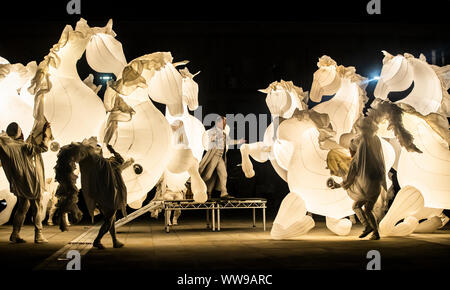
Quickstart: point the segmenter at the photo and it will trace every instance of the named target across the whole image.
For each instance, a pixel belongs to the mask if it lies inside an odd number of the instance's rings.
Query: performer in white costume
[[[227,184],[226,155],[228,149],[228,145],[233,145],[246,143],[244,139],[236,140],[230,139],[227,130],[226,121],[226,117],[218,116],[214,127],[205,132],[206,137],[208,142],[207,151],[203,157],[199,165],[199,171],[207,186],[208,198],[211,198],[212,190],[216,189],[221,191],[220,198],[224,197],[231,198],[227,191],[226,182]]]

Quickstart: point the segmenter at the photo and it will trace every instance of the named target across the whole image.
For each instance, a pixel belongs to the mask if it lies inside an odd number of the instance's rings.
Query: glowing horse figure
[[[442,213],[443,209],[450,209],[450,160],[448,124],[447,117],[449,117],[449,96],[447,92],[450,82],[449,74],[450,65],[440,67],[428,64],[423,54],[418,58],[408,54],[393,56],[383,50],[384,55],[382,72],[374,93],[375,97],[386,100],[390,91],[403,91],[409,88],[414,81],[414,86],[410,93],[403,99],[396,102],[403,110],[402,117],[404,126],[414,138],[414,143],[423,153],[410,152],[396,145],[396,158],[395,167],[401,189],[398,193],[390,209],[380,224],[380,231],[381,235],[402,236],[408,235],[414,232],[432,232],[444,225],[449,220]],[[393,139],[389,139],[392,144],[399,144]],[[389,130],[385,130],[387,137],[389,137]],[[419,225],[418,220],[426,219]],[[403,218],[403,222],[397,223]]]
[[[25,99],[21,98],[18,92],[24,85],[28,81],[33,77],[37,69],[37,63],[31,62],[24,66],[21,64],[11,64],[5,59],[0,57],[0,108],[2,108],[0,116],[0,130],[6,130],[6,127],[12,122],[17,122],[21,128],[25,138],[30,134],[34,122],[33,113],[33,98]],[[9,183],[2,169],[0,169],[0,200],[5,200],[7,206],[0,214],[0,225],[5,224],[9,220],[17,199],[15,195],[10,192]],[[44,194],[44,204],[48,200],[48,196]]]
[[[101,72],[115,72],[117,80],[108,84],[105,94],[104,101],[108,114],[108,118],[101,131],[101,140],[114,146],[117,151],[126,156],[132,157],[136,162],[133,166],[124,170],[122,174],[128,190],[128,204],[133,208],[140,208],[147,194],[156,184],[166,169],[172,173],[177,174],[188,172],[191,178],[191,183],[195,201],[204,202],[207,198],[205,185],[198,173],[198,161],[193,154],[193,150],[198,155],[198,148],[181,148],[172,144],[172,130],[168,121],[164,116],[153,104],[151,99],[166,105],[170,116],[184,118],[186,103],[192,110],[198,106],[197,94],[187,96],[190,81],[176,70],[176,66],[184,63],[172,64],[173,58],[169,52],[159,52],[142,56],[126,64],[119,60],[110,51],[121,51],[121,46],[119,42],[97,38],[88,45],[87,52],[88,63],[95,70]],[[198,130],[198,125],[191,117],[185,117],[190,121],[185,123],[186,128],[190,125]],[[97,57],[88,57],[95,54]]]
[[[186,67],[184,70],[179,70],[183,77],[182,82],[183,106],[184,107],[183,114],[176,116],[172,116],[168,108],[166,106],[166,118],[170,124],[178,124],[179,127],[174,130],[174,145],[182,149],[190,149],[194,158],[197,160],[197,164],[201,160],[204,150],[202,139],[205,129],[201,121],[190,114],[188,110],[195,111],[198,107],[198,84],[193,79],[194,75],[190,74]],[[189,173],[187,171],[176,175],[169,170],[165,170],[165,180],[168,189],[172,191],[178,191],[183,189],[185,184],[189,177]]]
[[[361,116],[365,100],[365,93],[362,85],[363,79],[355,73],[354,68],[338,67],[331,58],[324,56],[318,62],[319,69],[314,75],[314,81],[312,87],[311,98],[316,101],[320,101],[322,96],[336,94],[333,98],[316,106],[313,110],[298,111],[289,119],[281,122],[277,134],[277,141],[283,144],[278,150],[274,150],[275,159],[286,168],[286,177],[291,193],[283,200],[273,226],[271,234],[273,238],[289,238],[304,234],[314,227],[314,222],[311,217],[305,215],[306,211],[326,216],[327,226],[330,230],[339,235],[347,235],[351,228],[351,222],[343,217],[353,214],[352,206],[353,202],[344,189],[332,190],[326,186],[326,181],[329,177],[329,171],[326,167],[326,160],[329,149],[338,149],[349,155],[347,150],[349,137],[342,139],[342,146],[337,144],[332,138],[339,140],[342,135],[354,136],[351,133],[354,122]],[[387,143],[382,141],[384,155],[393,157],[393,148]],[[388,169],[393,164],[393,158],[385,158]],[[285,158],[279,158],[284,154]]]
[[[100,88],[94,85],[92,74],[84,82],[79,77],[76,66],[77,62],[85,51],[88,44],[94,38],[113,37],[112,22],[103,27],[89,28],[83,18],[76,25],[75,30],[69,25],[65,26],[59,41],[51,48],[49,53],[40,64],[34,78],[29,81],[21,92],[21,96],[25,99],[34,98],[34,110],[33,115],[43,115],[51,124],[55,139],[47,153],[43,155],[47,182],[46,187],[53,195],[56,188],[54,177],[54,168],[56,161],[56,154],[61,146],[93,136],[97,136],[106,115],[105,109],[97,93]],[[53,213],[52,208],[50,212],[50,219]]]
[[[291,142],[280,137],[279,127],[289,120],[294,114],[295,110],[306,110],[307,92],[303,92],[301,88],[294,86],[292,82],[281,81],[270,84],[268,88],[260,91],[267,94],[266,103],[272,115],[273,121],[266,130],[263,141],[250,144],[243,144],[240,149],[242,158],[242,168],[247,178],[253,177],[255,173],[251,162],[249,156],[259,162],[264,162],[269,160],[277,173],[288,183],[289,168],[290,162],[294,152],[294,146]],[[292,191],[284,198],[277,216],[274,222],[271,233],[272,238],[287,238],[299,235],[307,232],[314,226],[314,222],[310,216],[306,216],[306,208],[303,199],[296,193]]]
[[[190,114],[188,110],[193,111],[198,108],[198,84],[192,79],[196,74],[192,75],[187,68],[178,71],[183,75],[182,84],[183,105],[184,109],[183,114],[176,116],[172,116],[169,111],[168,107],[166,107],[166,118],[171,126],[173,133],[173,146],[179,150],[189,149],[196,161],[196,165],[192,169],[198,171],[197,166],[202,157],[204,150],[202,142],[202,138],[205,132],[203,124],[196,118]],[[190,172],[186,171],[179,173],[173,173],[167,168],[164,172],[160,182],[160,189],[155,196],[154,200],[178,200],[186,198],[185,194],[187,191],[186,183],[190,176]],[[182,211],[175,211],[173,218],[173,224],[178,224],[178,219]],[[183,160],[174,160],[173,167],[183,166]],[[157,209],[151,213],[154,218],[158,216],[160,209]],[[190,157],[189,152],[186,156]]]
[[[278,134],[279,138],[289,141],[294,145],[293,155],[290,160],[288,171],[288,184],[291,191],[297,193],[304,201],[306,209],[310,212],[325,216],[327,227],[333,232],[339,235],[349,235],[352,223],[345,217],[353,214],[352,206],[353,202],[344,189],[329,189],[326,184],[329,173],[326,162],[327,156],[330,149],[337,149],[349,156],[348,148],[353,126],[357,119],[362,116],[362,111],[366,100],[364,80],[361,76],[357,75],[353,67],[337,66],[336,62],[327,56],[323,56],[319,60],[318,65],[319,69],[315,72],[310,97],[314,101],[320,101],[323,95],[335,95],[328,101],[322,102],[309,111],[304,111],[290,119],[281,123]],[[387,172],[394,162],[394,151],[390,144],[381,139]],[[290,232],[286,230],[286,236]],[[279,215],[282,210],[280,206]]]
[[[259,91],[267,94],[266,103],[271,113],[273,121],[268,127],[265,132],[263,141],[249,144],[243,144],[240,149],[242,160],[242,169],[246,177],[251,179],[255,174],[252,164],[248,156],[250,156],[257,161],[262,163],[269,160],[276,171],[283,180],[287,181],[287,168],[292,152],[291,143],[278,139],[277,134],[278,126],[282,121],[291,117],[296,109],[302,110],[307,108],[306,102],[307,100],[307,92],[303,92],[303,89],[294,85],[291,81],[287,82],[282,80],[279,82],[272,82],[269,87]]]

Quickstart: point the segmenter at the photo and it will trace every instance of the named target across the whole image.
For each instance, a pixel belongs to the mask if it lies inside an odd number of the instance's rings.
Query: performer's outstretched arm
[[[122,164],[124,163],[124,159],[123,158],[119,153],[115,151],[113,147],[109,144],[108,143],[107,148],[110,152],[110,153],[114,155],[116,162],[120,163],[118,164]]]
[[[42,130],[41,134],[43,135],[42,140],[41,142],[37,143],[34,140],[31,136],[32,136],[32,133],[25,144],[25,150],[29,155],[33,155],[46,152],[48,151],[48,146],[52,135],[51,130],[50,123],[46,122],[43,127]]]

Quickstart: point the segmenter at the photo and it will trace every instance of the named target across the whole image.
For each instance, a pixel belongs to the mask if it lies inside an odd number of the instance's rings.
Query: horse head
[[[96,71],[102,73],[114,73],[117,78],[121,77],[122,70],[127,64],[121,42],[116,39],[115,40],[116,34],[112,29],[113,22],[111,18],[104,27],[90,27],[84,19],[81,19],[77,24],[76,30],[83,32],[88,39],[88,42],[86,46],[86,58],[90,67]]]
[[[323,95],[332,95],[336,93],[340,87],[341,83],[341,79],[337,71],[337,64],[333,59],[325,55],[318,59],[320,60],[317,62],[318,69],[313,75],[313,81],[310,95],[310,99],[315,102],[320,102]]]
[[[411,69],[408,64],[408,60],[402,55],[394,56],[385,51],[382,51],[385,56],[383,59],[383,65],[379,79],[374,92],[375,97],[384,100],[388,97],[389,92],[394,91],[403,91],[407,89],[411,86],[413,79],[413,73]]]
[[[354,123],[363,113],[363,109],[367,99],[365,89],[367,82],[365,78],[356,73],[356,69],[352,66],[346,67],[342,65],[338,66],[334,60],[325,55],[320,58],[317,64],[319,68],[314,74],[311,92],[311,99],[316,102],[321,102],[312,109],[317,112],[328,114],[333,128],[336,133],[336,142],[344,134],[349,133]],[[323,95],[335,95],[330,99],[321,103]]]
[[[182,96],[183,104],[188,106],[189,110],[193,111],[197,109],[198,107],[198,84],[192,79],[199,73],[198,71],[195,75],[191,74],[187,68],[183,68],[185,69],[180,69],[179,71],[183,78],[182,81]]]
[[[446,116],[450,116],[449,111],[449,105],[450,99],[447,91],[449,87],[448,74],[450,66],[440,67],[428,64],[425,57],[421,54],[419,58],[416,58],[412,55],[408,53],[401,55],[393,56],[383,50],[384,55],[382,71],[374,92],[375,97],[385,100],[388,96],[389,92],[396,91],[403,91],[409,88],[414,82],[414,86],[406,97],[398,101],[412,106],[420,113],[424,115],[435,112],[441,113]]]
[[[292,81],[287,82],[282,80],[280,82],[276,81],[272,83],[265,89],[258,90],[267,94],[266,103],[273,117],[277,117],[290,118],[295,110],[296,109],[306,109],[306,104],[308,96],[308,93],[303,91],[303,89],[294,85]]]

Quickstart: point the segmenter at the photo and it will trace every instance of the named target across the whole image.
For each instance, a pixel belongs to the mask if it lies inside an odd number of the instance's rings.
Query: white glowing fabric
[[[270,94],[266,100],[272,114],[289,118],[280,124],[274,136],[274,124],[269,126],[264,137],[264,142],[246,145],[240,148],[243,160],[242,168],[247,178],[255,175],[248,156],[252,156],[256,160],[262,162],[269,158],[276,172],[287,181],[291,192],[281,205],[277,217],[277,222],[270,235],[275,238],[291,238],[305,232],[310,223],[292,209],[303,202],[307,211],[326,216],[327,226],[330,230],[338,235],[348,235],[352,225],[350,221],[344,217],[354,214],[352,209],[353,201],[344,189],[331,189],[327,187],[326,182],[330,175],[326,162],[328,151],[332,148],[339,148],[349,155],[349,151],[337,144],[342,135],[353,131],[354,122],[362,115],[362,111],[367,98],[364,90],[365,86],[365,79],[358,75],[353,67],[338,66],[331,58],[324,56],[319,59],[318,65],[319,69],[314,75],[314,80],[310,97],[313,101],[320,102],[323,95],[334,95],[331,99],[316,106],[313,111],[328,115],[332,129],[321,128],[319,133],[318,125],[310,119],[287,113],[291,105],[287,92],[281,93],[282,86],[276,82],[263,92]],[[381,140],[387,170],[386,175],[395,160],[395,151],[387,141]],[[305,95],[297,106],[300,111],[307,108],[301,101],[307,99]],[[302,111],[310,117],[312,112]],[[288,216],[297,217],[289,221]],[[389,187],[390,180],[386,179]]]
[[[399,160],[398,171],[398,179],[400,187],[408,186],[412,186],[419,190],[424,197],[424,206],[434,208],[450,208],[450,152],[448,148],[448,144],[422,119],[416,116],[404,112],[403,117],[403,122],[408,131],[414,136],[414,142],[419,149],[423,152],[422,154],[409,152],[402,148]]]
[[[0,106],[1,110],[0,119],[0,130],[6,130],[7,125],[13,122],[17,122],[21,128],[26,139],[32,128],[34,122],[33,113],[33,97],[26,98],[18,94],[18,90],[24,90],[22,87],[33,77],[36,72],[37,66],[35,62],[31,62],[25,67],[20,64],[8,64],[0,65]]]
[[[153,76],[148,83],[148,91],[149,95],[154,101],[168,105],[169,110],[172,115],[178,115],[182,114],[184,109],[182,103],[179,101],[182,100],[182,78],[181,74],[177,71],[173,64],[168,62],[165,66],[155,72]]]
[[[259,91],[267,94],[266,103],[273,117],[277,117],[290,118],[295,110],[296,108],[303,109],[305,108],[304,104],[306,103],[307,93],[302,91],[303,89],[294,85],[291,81],[287,82],[282,80],[279,82],[274,82],[270,84],[268,88]]]
[[[127,157],[131,157],[135,160],[134,164],[138,164],[142,166],[143,172],[139,174],[134,171],[133,166],[129,167],[122,172],[123,179],[127,187],[128,194],[127,199],[128,204],[134,208],[138,208],[142,206],[142,201],[157,182],[168,164],[172,152],[171,143],[172,139],[171,130],[164,116],[153,104],[150,99],[132,107],[136,112],[131,121],[127,122],[119,122],[118,127],[117,134],[110,142],[117,152]]]
[[[202,139],[205,129],[201,121],[196,118],[189,113],[185,106],[185,111],[183,115],[179,116],[172,116],[166,107],[166,118],[171,125],[175,120],[179,120],[183,122],[184,129],[188,140],[188,145],[187,147],[191,149],[193,153],[194,157],[200,161],[202,157],[204,150]]]
[[[34,76],[37,66],[35,62],[31,62],[26,66],[19,64],[12,64],[0,57],[0,131],[5,129],[12,122],[17,122],[21,128],[25,138],[30,134],[34,122],[33,113],[33,98],[25,99],[20,96],[18,92],[24,85],[29,80]],[[0,214],[0,225],[7,223],[17,200],[16,196],[10,192],[10,186],[2,168],[0,166],[0,200],[6,199],[7,206]]]
[[[294,117],[282,122],[278,129],[278,142],[288,142],[289,146],[282,146],[278,145],[279,149],[274,149],[276,159],[281,166],[288,161],[287,170],[287,181],[291,192],[299,195],[304,201],[307,210],[313,213],[326,216],[327,226],[331,231],[339,235],[348,235],[351,228],[351,222],[343,217],[354,214],[352,207],[354,202],[343,188],[331,189],[327,187],[326,182],[330,176],[330,172],[326,167],[326,158],[330,148],[324,148],[319,144],[323,141],[319,136],[319,129],[313,121],[307,118],[299,118]],[[340,148],[336,143],[343,134],[351,132],[354,122],[361,116],[366,98],[364,90],[363,78],[356,74],[353,67],[346,68],[338,65],[330,58],[325,56],[319,59],[318,65],[319,69],[314,75],[314,80],[310,96],[312,100],[320,101],[322,95],[335,94],[332,99],[316,106],[313,110],[328,115],[334,132],[335,141],[331,140],[327,144]],[[395,160],[394,150],[388,142],[381,140],[387,171],[390,169]],[[288,212],[289,208],[280,207],[279,213],[284,211]],[[341,148],[345,152],[349,155],[347,149]],[[284,154],[286,158],[280,158]]]
[[[275,128],[274,123],[278,124],[279,120],[277,117],[290,118],[296,109],[302,110],[306,108],[308,93],[303,91],[302,87],[297,87],[290,81],[287,82],[282,80],[279,82],[276,81],[272,83],[265,89],[259,91],[267,94],[266,103],[271,113],[272,117],[275,121],[269,125],[265,132],[263,142],[259,142],[251,144],[243,144],[240,149],[242,160],[242,169],[246,177],[250,178],[254,176],[253,166],[249,158],[249,156],[259,162],[264,162],[269,160],[277,173],[283,180],[287,181],[287,167],[292,154],[292,147],[289,142],[285,142],[276,138],[276,134],[277,128]]]
[[[337,66],[336,62],[328,56],[322,56],[317,64],[318,70],[314,74],[310,97],[314,102],[320,102],[324,95],[334,95],[329,101],[323,102],[317,105],[313,108],[316,112],[328,114],[334,131],[336,132],[335,140],[338,142],[341,135],[350,132],[355,122],[362,114],[364,105],[367,100],[364,83],[365,79],[358,75],[354,67]]]
[[[440,67],[429,65],[422,54],[418,60],[409,54],[393,56],[383,50],[384,55],[382,72],[374,93],[377,98],[386,99],[390,91],[405,91],[414,81],[414,89],[403,99],[398,101],[399,105],[407,110],[402,114],[404,128],[414,137],[414,143],[423,153],[408,152],[405,148],[395,146],[395,141],[390,140],[396,150],[397,155],[396,162],[397,176],[401,189],[388,212],[380,224],[380,234],[390,236],[403,236],[408,235],[415,231],[422,232],[431,232],[439,227],[438,217],[444,208],[450,208],[450,153],[447,139],[432,128],[428,122],[413,110],[423,115],[437,113],[449,117],[449,96],[447,92],[449,85],[449,76],[450,66]],[[443,123],[441,130],[448,134],[448,121],[443,117]],[[403,104],[411,105],[412,109],[406,108]],[[419,219],[428,219],[419,224]],[[389,130],[385,130],[379,134],[384,134]],[[402,219],[405,219],[402,223],[397,223]]]
[[[287,171],[287,181],[291,194],[295,194],[304,201],[307,211],[321,215],[326,216],[326,225],[333,232],[338,235],[348,235],[352,225],[350,221],[344,217],[354,214],[352,207],[354,201],[349,197],[347,192],[343,188],[333,189],[328,188],[326,184],[327,180],[330,176],[330,172],[326,167],[326,161],[328,150],[321,149],[319,145],[319,132],[313,121],[305,119],[300,121],[295,118],[292,118],[281,123],[278,132],[278,139],[291,142],[293,149],[293,153]],[[391,145],[381,138],[383,151],[386,167],[390,169],[395,159],[394,151]],[[287,215],[296,215],[296,213],[292,212],[289,206],[280,206],[279,214]],[[285,232],[285,237],[289,237],[289,233]]]
[[[106,26],[107,30],[107,33],[100,32],[93,35],[90,38],[86,48],[86,58],[89,66],[98,72],[105,73],[114,73],[116,77],[120,77],[123,69],[127,63],[123,50],[122,45],[119,41],[115,39],[116,34],[112,30],[112,20],[109,20]],[[88,26],[86,25],[88,30]]]
[[[397,194],[395,199],[386,215],[379,224],[379,231],[381,235],[392,236],[405,236],[411,234],[418,225],[418,218],[412,216],[424,207],[424,201],[423,197],[418,190],[410,186],[405,186]],[[397,224],[401,219],[405,219],[404,222]]]
[[[273,223],[271,231],[271,237],[275,239],[281,239],[290,238],[298,236],[305,234],[315,226],[314,220],[308,215],[306,215],[306,209],[305,204],[302,198],[297,194],[291,192],[284,198],[280,206],[280,209]]]
[[[188,112],[185,106],[185,112],[182,116],[174,117],[170,114],[169,110],[166,107],[166,117],[169,123],[171,124],[178,120],[182,121],[187,140],[187,144],[182,146],[178,145],[175,150],[190,150],[192,155],[195,159],[194,162],[199,163],[202,157],[204,150],[202,139],[205,132],[205,129],[202,123]],[[173,160],[174,164],[171,164],[170,168],[175,168],[171,170],[166,170],[164,178],[168,189],[175,192],[185,189],[185,184],[189,177],[189,173],[186,169],[180,173],[176,173],[174,169],[177,167],[181,168],[189,168],[185,165],[179,164],[184,160]],[[187,151],[183,154],[189,154]]]
[[[17,197],[13,194],[10,192],[10,188],[9,183],[5,174],[3,170],[1,168],[0,171],[0,201],[4,199],[6,200],[7,206],[1,213],[0,211],[0,225],[2,225],[8,222],[10,218],[13,209],[17,201]]]
[[[193,75],[191,74],[187,68],[186,68],[179,70],[180,73],[183,78],[182,79],[182,93],[183,103],[186,104],[191,111],[196,110],[198,106],[198,95],[199,89],[198,84],[192,79],[200,72],[198,72]]]
[[[99,38],[91,37],[92,48],[88,44],[88,49],[93,57],[87,61],[93,69],[102,72],[114,71],[118,79],[107,86],[105,94],[105,106],[110,110],[118,110],[116,119],[117,129],[113,137],[109,142],[115,149],[126,157],[132,157],[135,161],[134,166],[142,166],[144,171],[140,173],[131,167],[125,170],[123,174],[128,191],[128,204],[133,208],[139,208],[148,193],[158,181],[167,168],[166,175],[170,177],[169,184],[176,190],[182,187],[191,174],[196,174],[192,181],[194,196],[199,201],[203,201],[206,194],[206,188],[203,182],[199,182],[198,163],[203,152],[201,144],[201,137],[204,131],[203,125],[186,111],[182,101],[194,110],[198,105],[198,87],[187,69],[178,72],[175,68],[178,64],[172,64],[172,57],[170,52],[159,52],[142,56],[126,64],[120,43],[114,40],[111,32],[108,37],[101,34]],[[188,133],[189,148],[181,148],[172,142],[173,133],[168,121],[164,117],[154,106],[149,97],[155,101],[165,104],[168,110],[168,119],[172,120],[181,119]],[[118,96],[136,112],[127,118],[121,118],[120,111],[124,108],[113,108],[114,101]],[[205,192],[203,197],[198,199],[198,191]],[[102,131],[100,140],[103,140],[105,124]],[[102,45],[94,45],[97,41]]]
[[[9,64],[9,61],[4,58],[0,56],[0,64]]]
[[[53,132],[55,138],[61,145],[68,144],[73,141],[78,140],[82,140],[88,136],[97,136],[101,125],[105,117],[105,111],[102,103],[96,94],[79,79],[72,78],[50,77],[53,86],[51,91],[45,95],[45,104],[44,109],[47,120],[51,123]]]
[[[281,123],[279,129],[279,138],[293,143],[294,147],[294,152],[290,161],[287,172],[288,184],[291,191],[299,194],[304,199],[307,210],[314,213],[339,219],[353,214],[351,207],[353,202],[348,196],[346,191],[340,188],[333,190],[327,187],[326,180],[330,177],[329,170],[326,169],[326,158],[328,151],[320,149],[318,142],[319,133],[312,121],[307,121],[301,122],[295,119],[290,119]]]
[[[389,92],[394,91],[403,91],[407,89],[414,83],[414,87],[408,96],[397,102],[405,103],[411,105],[421,114],[426,115],[432,112],[438,112],[449,118],[449,108],[445,107],[449,104],[449,97],[447,92],[448,86],[448,76],[445,76],[450,68],[450,66],[446,66],[442,72],[438,66],[429,65],[423,55],[418,59],[410,54],[398,55],[394,57],[385,51],[383,52],[385,56],[383,60],[383,67],[374,93],[375,97],[385,100]],[[447,78],[447,80],[441,79],[439,78]],[[446,105],[441,108],[442,104]],[[440,72],[439,76],[437,72]]]
[[[263,142],[265,146],[270,146],[271,151],[269,152],[267,157],[263,155],[264,157],[269,159],[273,168],[276,172],[283,180],[287,182],[287,171],[289,164],[291,158],[293,153],[294,148],[292,143],[284,140],[281,140],[277,138],[273,139],[274,122],[272,122],[268,127],[264,135],[264,140]],[[268,159],[259,160],[252,155],[253,158],[259,162],[263,162]],[[267,150],[266,148],[263,149]]]
[[[50,52],[39,65],[38,71],[30,83],[28,90],[21,89],[21,97],[25,99],[35,98],[35,108],[39,101],[44,101],[43,114],[50,123],[55,140],[61,146],[93,136],[98,136],[100,128],[106,116],[104,106],[95,92],[84,82],[80,78],[77,71],[76,64],[81,57],[91,36],[105,30],[101,28],[93,28],[89,30],[84,26],[85,22],[82,18],[77,24],[76,31],[69,24],[65,27],[60,39],[50,50]],[[56,161],[56,152],[50,151],[43,154],[46,176],[50,177],[54,176],[53,168]]]

